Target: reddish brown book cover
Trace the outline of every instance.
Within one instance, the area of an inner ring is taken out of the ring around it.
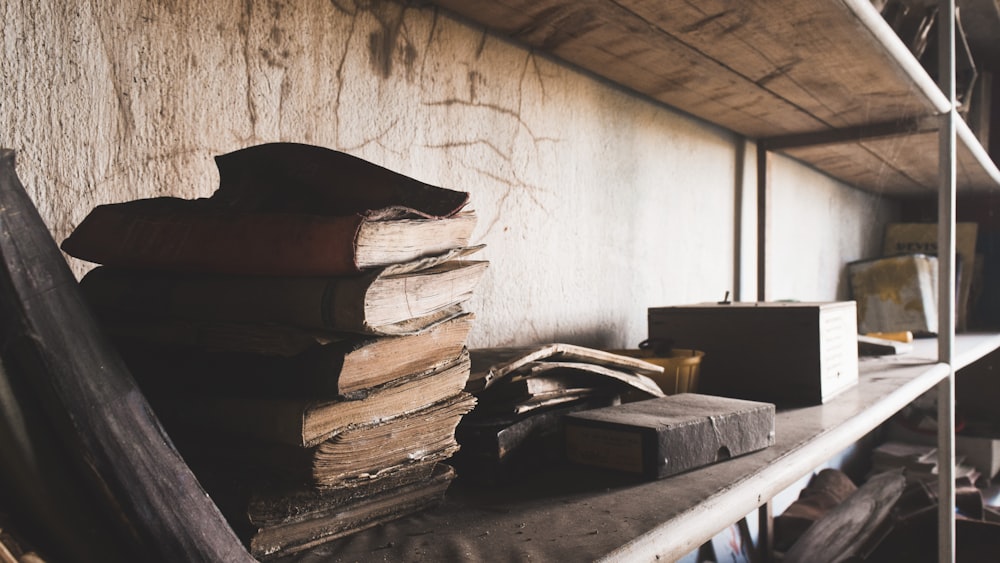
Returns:
[[[61,245],[62,250],[76,258],[104,265],[146,269],[264,275],[336,275],[359,271],[354,262],[354,239],[363,220],[359,215],[330,217],[300,214],[241,212],[212,205],[205,199],[188,200],[177,198],[163,197],[96,206]]]
[[[401,212],[423,218],[440,218],[453,216],[469,202],[469,194],[428,184],[349,154],[318,146],[296,143],[265,143],[215,157],[220,176],[220,186],[211,199],[218,204],[245,210],[300,212],[341,215],[358,214],[374,219],[383,213],[397,214]]]
[[[344,275],[369,268],[439,254],[467,244],[476,220],[471,212],[459,213],[469,200],[469,193],[432,186],[344,153],[309,145],[290,143],[273,143],[251,147],[217,157],[221,185],[211,198],[188,199],[160,197],[97,206],[62,244],[62,250],[74,257],[99,264],[131,268],[259,275]]]

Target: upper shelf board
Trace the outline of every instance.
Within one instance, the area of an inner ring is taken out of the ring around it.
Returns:
[[[937,189],[937,142],[911,142],[907,130],[910,124],[947,111],[949,101],[868,0],[834,0],[823,2],[800,0],[703,0],[432,0],[436,4],[507,37],[579,67],[670,106],[756,140],[857,129],[873,123],[901,125],[901,133],[872,143],[862,139],[838,140],[835,159],[815,145],[803,150],[780,150],[858,188],[895,195],[928,195]],[[960,164],[959,188],[977,192],[1000,187],[1000,172],[972,135],[961,135],[958,148]]]

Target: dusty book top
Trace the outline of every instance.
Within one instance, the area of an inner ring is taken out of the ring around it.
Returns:
[[[442,253],[467,245],[477,220],[474,211],[464,209],[469,201],[469,193],[430,185],[338,151],[296,143],[273,143],[250,147],[217,157],[221,184],[211,197],[192,199],[157,197],[96,206],[61,245],[66,253],[82,260],[117,267],[259,275],[338,275]]]

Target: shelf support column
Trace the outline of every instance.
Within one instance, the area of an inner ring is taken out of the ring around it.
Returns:
[[[769,224],[770,186],[769,167],[770,163],[769,148],[767,144],[763,139],[759,139],[756,144],[757,210],[757,301],[767,301],[767,236]]]
[[[938,360],[952,367],[955,324],[954,308],[955,292],[955,258],[956,138],[955,35],[955,0],[939,0],[938,14],[939,74],[940,87],[949,100],[949,110],[940,117],[939,146],[938,242],[939,278],[938,300],[939,316],[938,343]],[[954,429],[954,369],[949,366],[949,375],[938,384],[937,391],[939,495],[938,520],[938,558],[940,563],[949,563],[955,560],[955,530]]]
[[[774,560],[774,525],[773,502],[770,499],[758,508],[758,540],[757,553],[761,562],[769,562]]]

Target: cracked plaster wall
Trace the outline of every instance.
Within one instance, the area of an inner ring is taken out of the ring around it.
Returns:
[[[596,346],[633,346],[645,337],[646,307],[718,299],[733,288],[738,262],[753,281],[752,254],[738,258],[738,226],[752,237],[754,210],[737,206],[745,177],[754,178],[743,162],[743,141],[457,21],[431,7],[358,0],[213,0],[107,1],[6,0],[0,4],[0,123],[0,145],[18,150],[18,172],[57,241],[61,241],[95,204],[161,195],[207,197],[218,182],[212,156],[252,144],[282,140],[312,143],[348,152],[430,183],[470,191],[480,219],[474,242],[485,243],[491,269],[470,307],[478,314],[471,346],[503,345],[556,340]],[[885,217],[886,207],[789,161],[776,159],[775,185],[789,177],[792,186],[777,190],[775,232],[789,240],[777,242],[779,256],[810,256],[809,260],[777,260],[783,269],[774,296],[818,300],[844,297],[839,264],[869,254],[874,247],[866,238]],[[818,228],[808,228],[810,248],[796,248],[803,210],[822,215]],[[71,259],[78,276],[91,266]],[[746,300],[755,297],[753,285],[744,288]]]

